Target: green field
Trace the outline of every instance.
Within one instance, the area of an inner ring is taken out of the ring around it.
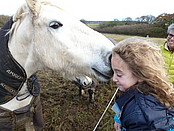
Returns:
[[[103,34],[107,37],[111,37],[112,38],[118,42],[127,38],[133,37],[137,37],[149,39],[151,41],[155,42],[157,44],[162,44],[167,40],[164,38],[155,38],[147,37],[149,38],[145,37],[135,36],[124,35],[114,34],[109,34],[105,33]]]
[[[86,25],[93,29],[99,26],[99,24],[97,23],[90,23],[92,24],[88,24]]]

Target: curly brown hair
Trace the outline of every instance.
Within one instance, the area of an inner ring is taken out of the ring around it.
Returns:
[[[161,103],[166,105],[167,108],[173,108],[174,102],[174,90],[173,85],[169,81],[168,75],[165,67],[165,63],[162,55],[160,49],[154,44],[156,43],[151,42],[148,40],[135,37],[131,38],[129,38],[124,40],[120,42],[113,48],[112,55],[117,54],[125,61],[131,70],[133,74],[134,75],[138,78],[142,80],[142,81],[137,84],[137,88],[141,93],[146,94],[150,94],[157,98]]]

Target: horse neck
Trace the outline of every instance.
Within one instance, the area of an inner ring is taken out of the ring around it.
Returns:
[[[36,58],[38,57],[34,56],[32,43],[31,40],[27,41],[28,40],[21,39],[17,40],[15,36],[11,36],[13,37],[10,37],[8,45],[9,47],[9,51],[10,49],[11,54],[13,57],[24,69],[26,71],[27,77],[29,77],[33,74],[38,70],[40,69],[38,68],[41,68],[39,64],[38,65],[39,61]]]

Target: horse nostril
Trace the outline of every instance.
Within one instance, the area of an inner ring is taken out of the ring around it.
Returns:
[[[85,87],[87,85],[85,81],[83,84]]]

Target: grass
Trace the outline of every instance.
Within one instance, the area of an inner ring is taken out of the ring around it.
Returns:
[[[56,73],[51,71],[52,70],[46,70],[42,71],[39,71],[38,74],[39,81],[41,82],[41,97],[43,108],[44,117],[45,123],[44,131],[68,131],[66,130],[75,131],[92,131],[102,114],[109,101],[114,93],[116,87],[115,84],[110,81],[108,82],[98,82],[95,93],[95,104],[91,105],[89,105],[88,100],[88,94],[85,94],[82,98],[78,99],[76,97],[78,94],[78,88],[69,81],[65,80],[57,75]],[[97,130],[107,131],[113,130],[113,117],[114,113],[109,109],[100,124]]]
[[[110,34],[105,33],[103,34],[107,37],[110,37],[117,41],[118,42],[128,38],[135,37],[146,38],[158,44],[162,44],[167,40],[164,38],[155,38],[147,37],[149,38],[145,37],[136,36],[124,35],[114,34]]]
[[[92,23],[90,25],[90,23],[86,25],[93,29],[97,28],[99,25],[98,23]]]

